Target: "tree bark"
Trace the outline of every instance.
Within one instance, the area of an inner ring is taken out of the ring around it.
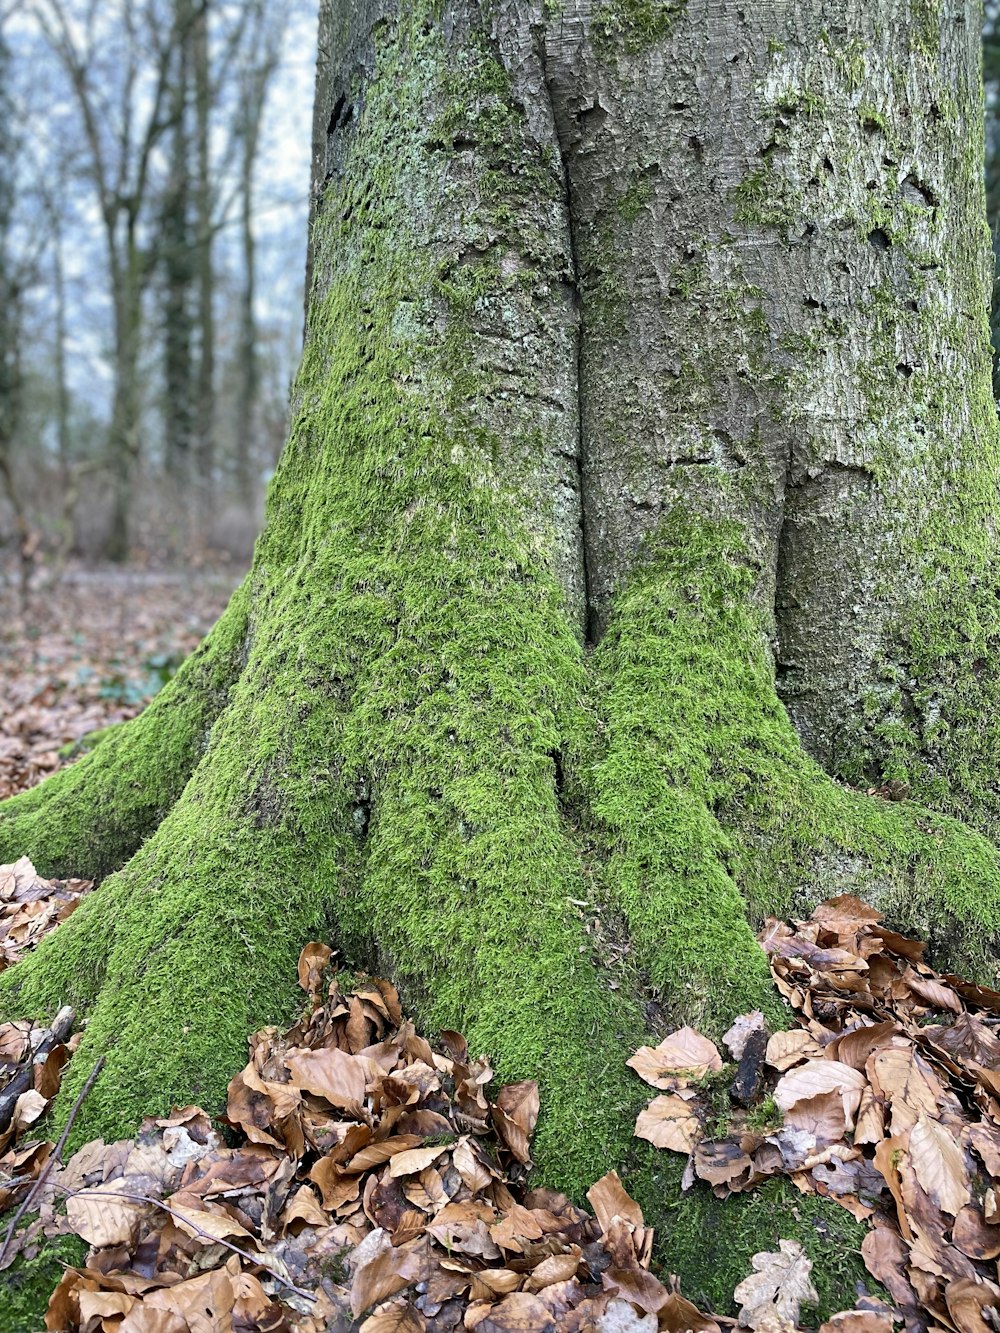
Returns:
[[[163,414],[165,471],[176,487],[174,499],[180,501],[191,482],[191,461],[196,403],[193,349],[193,302],[197,247],[191,224],[193,172],[188,109],[191,79],[192,28],[194,22],[192,0],[175,0],[173,22],[177,37],[170,94],[171,124],[169,151],[170,166],[161,213],[159,246],[162,256],[163,284],[163,341],[164,391]]]
[[[212,212],[214,195],[210,146],[210,122],[212,102],[209,38],[210,0],[201,0],[193,18],[192,40],[195,95],[196,183],[195,198],[196,220],[197,318],[199,330],[195,414],[195,494],[199,536],[203,541],[208,534],[214,494],[216,454],[215,445],[216,413],[215,384],[215,277],[213,247],[214,229]]]
[[[575,1193],[616,1163],[660,1230],[663,1254],[690,1296],[726,1303],[755,1251],[793,1233],[816,1259],[824,1305],[853,1300],[855,1228],[817,1201],[769,1194],[747,1206],[678,1193],[675,1166],[630,1138],[641,1091],[623,1063],[641,1037],[686,1019],[714,1034],[751,1007],[784,1022],[753,932],[765,912],[792,913],[833,892],[860,892],[957,966],[991,977],[1000,930],[1000,859],[996,850],[997,430],[990,390],[977,36],[973,4],[812,0],[565,3],[364,0],[322,7],[308,331],[291,426],[250,577],[207,646],[208,693],[195,664],[140,717],[71,769],[0,809],[0,859],[29,852],[44,871],[93,872],[79,845],[106,870],[123,864],[36,953],[0,978],[7,1013],[50,1013],[68,1001],[91,1018],[64,1095],[69,1103],[99,1052],[108,1060],[76,1134],[112,1133],[177,1099],[220,1097],[249,1027],[279,1017],[302,942],[323,931],[353,960],[394,976],[426,1025],[464,1029],[504,1077],[539,1077],[544,1106],[536,1147],[541,1176]],[[170,777],[152,797],[147,763],[172,711],[178,731]],[[906,790],[916,799],[890,802],[836,778]]]

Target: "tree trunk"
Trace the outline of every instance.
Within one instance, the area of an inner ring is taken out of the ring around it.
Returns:
[[[258,360],[255,310],[256,274],[256,251],[253,218],[254,179],[266,76],[257,79],[251,75],[244,82],[242,90],[244,104],[241,109],[240,160],[240,238],[242,257],[242,278],[239,303],[239,326],[237,356],[238,394],[235,410],[235,473],[237,493],[242,504],[249,508],[254,500],[254,474],[258,470],[256,430],[258,387]],[[255,100],[247,106],[248,93]]]
[[[145,262],[135,234],[135,218],[131,215],[126,218],[123,240],[119,243],[110,229],[108,239],[113,286],[114,340],[114,380],[111,421],[109,427],[107,456],[111,483],[111,517],[103,553],[109,561],[122,562],[128,558],[130,543],[130,514],[133,488],[140,452],[140,409],[139,358],[142,329],[142,303]]]
[[[190,468],[196,404],[192,312],[197,248],[192,235],[191,218],[192,167],[188,112],[193,15],[192,0],[175,0],[173,26],[178,35],[171,95],[170,167],[161,214],[159,243],[162,253],[163,283],[164,460],[166,473],[176,487],[175,500],[185,499],[185,488],[191,484]]]
[[[203,542],[208,534],[214,496],[216,404],[215,399],[215,280],[213,250],[213,184],[210,145],[210,123],[212,102],[209,39],[210,0],[201,0],[193,19],[192,40],[195,98],[195,125],[197,172],[195,198],[197,245],[196,258],[197,280],[197,316],[199,332],[195,414],[194,487],[198,535]]]
[[[688,1019],[713,1034],[750,1007],[784,1021],[753,932],[765,912],[794,913],[832,892],[861,892],[959,968],[991,977],[1000,933],[1000,859],[996,850],[998,438],[990,388],[978,37],[974,4],[858,0],[494,3],[366,0],[322,7],[310,315],[291,428],[249,579],[198,656],[139,719],[0,813],[0,860],[29,852],[46,873],[120,870],[0,985],[7,1013],[51,1013],[66,1001],[91,1014],[64,1106],[103,1052],[108,1061],[75,1134],[114,1133],[176,1100],[219,1098],[251,1026],[281,1017],[301,943],[321,932],[354,960],[395,978],[426,1025],[464,1029],[504,1077],[540,1078],[539,1174],[575,1193],[615,1163],[648,1211],[688,1295],[726,1303],[755,1251],[794,1234],[817,1260],[824,1304],[852,1301],[857,1231],[841,1211],[775,1190],[744,1204],[678,1193],[675,1163],[630,1138],[641,1090],[623,1062],[645,1034]]]

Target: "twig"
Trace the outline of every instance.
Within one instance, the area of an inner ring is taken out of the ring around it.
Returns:
[[[41,1062],[40,1057],[47,1056],[56,1045],[66,1040],[72,1030],[76,1015],[71,1007],[65,1006],[58,1012],[49,1029],[44,1030],[36,1047],[28,1050],[23,1066],[9,1081],[0,1092],[0,1131],[6,1130],[12,1119],[18,1098],[32,1086],[35,1066]]]
[[[200,1227],[186,1215],[173,1209],[167,1204],[150,1196],[115,1190],[112,1199],[146,1204],[159,1208],[185,1227],[190,1228],[196,1235],[215,1244],[221,1245],[253,1266],[264,1269],[267,1273],[289,1290],[306,1300],[314,1302],[317,1298],[315,1294],[299,1287],[267,1265],[260,1256],[254,1256],[226,1239],[216,1236]],[[65,1192],[67,1198],[77,1198],[89,1195],[96,1196],[106,1203],[110,1199],[107,1193],[94,1189],[83,1188]]]
[[[18,1224],[43,1185],[52,1169],[59,1159],[77,1114],[104,1064],[104,1056],[98,1059],[75,1101],[54,1151],[17,1210],[7,1230],[3,1245],[0,1249],[0,1269],[4,1263]]]

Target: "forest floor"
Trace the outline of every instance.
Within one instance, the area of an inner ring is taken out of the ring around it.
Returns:
[[[346,974],[327,943],[305,943],[297,971],[306,1009],[291,1030],[258,1032],[245,1070],[233,1069],[226,1110],[190,1107],[137,1127],[135,1140],[87,1143],[65,1162],[44,1118],[80,1035],[67,1008],[46,1029],[25,1022],[0,1024],[0,1330],[35,1328],[47,1301],[46,1328],[69,1333],[455,1333],[729,1333],[792,1333],[818,1324],[810,1258],[795,1239],[758,1253],[732,1296],[736,1316],[703,1313],[679,1291],[666,1259],[652,1265],[653,1234],[613,1170],[588,1191],[589,1211],[525,1178],[540,1098],[535,1081],[493,1089],[490,1066],[454,1032],[428,1042],[406,1018],[390,982]],[[804,1194],[820,1194],[868,1226],[861,1256],[879,1287],[819,1326],[824,1333],[998,1333],[1000,1317],[1000,994],[936,972],[924,960],[924,944],[889,931],[871,908],[847,896],[820,905],[807,922],[768,921],[759,937],[788,1010],[788,1030],[769,1032],[759,1011],[739,1017],[719,1047],[688,1027],[623,1057],[653,1095],[635,1123],[635,1136],[687,1159],[683,1186],[728,1198],[783,1176]],[[25,613],[0,589],[0,796],[30,786],[62,763],[82,735],[136,714],[224,607],[237,571],[185,574],[76,570],[36,597]],[[0,869],[0,970],[11,965],[76,908],[90,881],[46,881],[26,858]]]
[[[230,569],[171,572],[121,568],[99,569],[69,568],[56,582],[36,588],[27,607],[22,607],[14,581],[0,581],[0,800],[34,784],[66,760],[59,753],[89,733],[134,716],[173,673],[222,611],[241,571]]]

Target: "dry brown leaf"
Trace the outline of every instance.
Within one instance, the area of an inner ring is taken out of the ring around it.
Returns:
[[[822,1054],[822,1049],[809,1032],[800,1027],[774,1033],[768,1040],[765,1059],[767,1064],[781,1073],[806,1059]]]
[[[490,1308],[483,1318],[472,1326],[481,1333],[554,1333],[554,1326],[547,1307],[537,1296],[524,1292],[514,1292]]]
[[[904,980],[912,993],[932,1006],[959,1014],[963,1013],[964,1006],[953,988],[940,982],[929,976],[922,976],[911,969],[904,973]]]
[[[119,1179],[79,1192],[66,1200],[67,1219],[73,1232],[96,1248],[119,1245],[130,1246],[136,1242],[142,1220],[152,1210],[150,1205],[121,1198],[122,1193],[132,1193],[128,1182]]]
[[[783,1074],[772,1093],[776,1106],[788,1113],[799,1103],[831,1093],[835,1094],[840,1102],[846,1127],[852,1126],[861,1101],[861,1095],[867,1081],[863,1073],[835,1060],[813,1059]]]
[[[685,1154],[689,1153],[702,1136],[703,1128],[691,1103],[675,1095],[663,1095],[653,1099],[637,1118],[633,1136],[649,1141],[657,1147]]]
[[[659,1328],[667,1333],[722,1333],[719,1324],[709,1316],[704,1314],[691,1302],[687,1300],[677,1292],[671,1292],[666,1301],[659,1311]]]
[[[818,1333],[893,1333],[894,1327],[892,1311],[851,1310],[835,1314],[820,1326]]]
[[[738,1284],[733,1297],[739,1305],[738,1321],[740,1326],[755,1329],[765,1326],[773,1328],[775,1324],[797,1326],[801,1304],[815,1304],[819,1298],[810,1278],[812,1264],[798,1241],[780,1239],[778,1252],[760,1252],[752,1257],[753,1273]]]
[[[402,1151],[392,1156],[389,1162],[389,1174],[393,1179],[409,1175],[419,1174],[451,1150],[453,1145],[445,1144],[426,1148],[420,1148]]]
[[[948,1312],[960,1333],[993,1333],[995,1323],[984,1318],[984,1310],[1000,1311],[1000,1288],[991,1282],[969,1278],[962,1278],[945,1285],[944,1295]]]
[[[404,1300],[399,1300],[380,1307],[361,1324],[359,1333],[422,1333],[428,1327],[423,1315]]]
[[[587,1192],[587,1198],[593,1208],[595,1216],[603,1232],[607,1233],[616,1217],[620,1217],[637,1230],[643,1229],[644,1223],[641,1208],[626,1192],[616,1171],[611,1171],[594,1184]]]
[[[367,1066],[362,1058],[334,1048],[322,1048],[291,1053],[285,1058],[293,1087],[322,1097],[335,1107],[359,1114],[365,1099]]]
[[[425,1249],[421,1246],[415,1248],[411,1245],[394,1248],[385,1229],[375,1228],[358,1246],[351,1258],[353,1274],[350,1292],[351,1310],[355,1317],[373,1305],[378,1304],[421,1279],[426,1270]]]
[[[539,1112],[539,1095],[537,1081],[526,1081],[520,1083],[508,1085],[501,1089],[491,1110],[493,1124],[501,1138],[516,1159],[522,1164],[530,1165],[530,1143]]]
[[[920,1114],[909,1135],[909,1158],[921,1186],[938,1206],[954,1217],[970,1202],[971,1193],[963,1154],[951,1133],[938,1122]]]
[[[972,1201],[960,1210],[956,1217],[952,1232],[952,1241],[966,1256],[978,1260],[991,1260],[1000,1256],[1000,1227],[990,1224],[984,1212]]]
[[[218,1269],[168,1287],[151,1291],[143,1297],[142,1308],[164,1312],[182,1319],[190,1333],[233,1333],[232,1314],[234,1302],[232,1275],[225,1269]]]
[[[300,954],[298,962],[298,981],[301,988],[311,995],[318,994],[322,979],[322,974],[331,959],[333,951],[327,944],[313,941],[305,945]]]
[[[685,1074],[692,1078],[700,1078],[711,1072],[717,1072],[723,1068],[723,1062],[715,1045],[690,1027],[685,1026],[668,1036],[655,1049],[644,1045],[626,1063],[648,1083],[655,1087],[670,1087],[663,1079],[671,1075]]]

